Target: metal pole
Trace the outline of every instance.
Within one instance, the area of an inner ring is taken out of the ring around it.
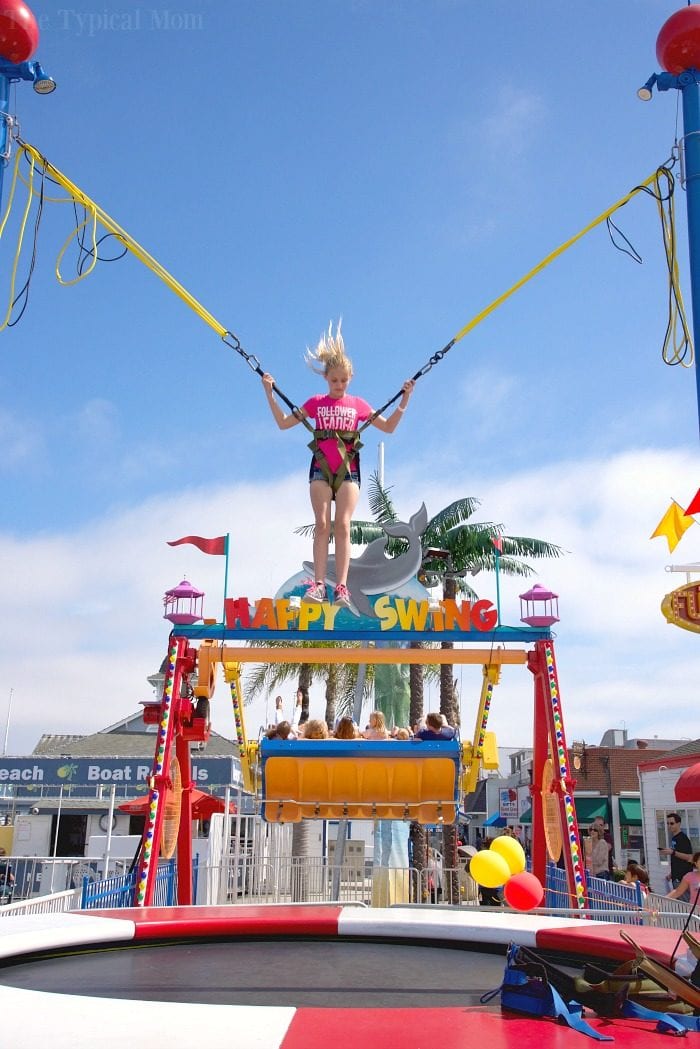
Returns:
[[[226,604],[228,592],[229,551],[230,539],[230,533],[227,533],[225,539],[225,555],[224,578],[223,596],[222,615],[222,624],[225,625],[226,621]]]
[[[58,807],[57,811],[55,831],[52,856],[53,858],[51,873],[50,890],[51,894],[54,889],[54,877],[56,864],[59,830],[63,793],[63,784],[61,784],[60,789]]]
[[[229,894],[230,874],[227,868],[226,881],[224,888],[225,894],[222,902],[229,903],[229,902],[238,903],[238,880],[242,862],[240,846],[242,819],[242,792],[239,787],[235,819],[235,838],[233,854],[233,864],[234,868],[233,877],[232,901],[229,900]],[[227,826],[227,840],[226,844],[227,866],[230,862],[228,858],[230,854],[230,832]],[[241,871],[241,888],[243,891],[245,884],[245,873]],[[249,826],[246,821],[245,827]]]
[[[340,898],[341,867],[344,862],[345,852],[345,844],[348,839],[348,819],[343,819],[338,822],[334,851],[334,866],[332,882],[332,889],[333,899],[336,900]],[[353,712],[353,719],[358,726],[361,720],[363,701],[363,695],[366,676],[366,664],[359,664],[356,682]]]
[[[223,829],[219,871],[218,890],[216,902],[208,898],[208,902],[225,903],[229,902],[227,898],[231,858],[230,854],[231,836],[231,816],[230,812],[231,794],[231,787],[229,783],[225,788]],[[214,863],[210,851],[210,864]]]
[[[698,409],[700,414],[700,369],[697,356],[700,345],[700,90],[697,71],[691,71],[680,75],[679,80],[682,95],[684,130],[685,184],[687,199],[687,214],[694,344],[695,348],[695,374]]]
[[[640,99],[647,101],[652,97],[652,89],[655,84],[658,91],[680,90],[682,98],[684,133],[682,143],[681,172],[687,200],[687,216],[691,289],[693,339],[695,354],[696,395],[700,422],[700,370],[697,357],[700,344],[700,83],[700,72],[695,68],[689,68],[677,75],[666,72],[654,74],[638,92]]]
[[[378,450],[377,474],[380,487],[384,488],[384,442],[379,442]]]
[[[2,197],[3,182],[5,170],[9,162],[10,154],[9,129],[10,125],[9,106],[9,90],[10,82],[7,76],[0,74],[0,202]]]
[[[103,859],[104,863],[104,872],[103,877],[106,878],[109,876],[109,866],[111,849],[112,831],[114,816],[116,789],[116,785],[112,784],[111,789],[108,819],[108,825],[106,835],[106,842],[105,851]]]
[[[500,590],[500,557],[501,555],[499,550],[496,546],[495,551],[495,573],[496,595],[497,625],[501,626],[501,613]]]
[[[3,752],[3,757],[7,754],[9,731],[13,696],[14,692],[14,688],[10,688],[4,737]],[[1,191],[2,177],[0,172],[0,189]]]

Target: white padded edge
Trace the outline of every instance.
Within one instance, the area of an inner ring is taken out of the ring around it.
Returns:
[[[215,1005],[99,998],[38,992],[0,986],[0,1010],[3,1046],[13,1049],[35,1049],[43,1045],[56,1049],[73,1049],[77,1046],[88,1046],[103,1049],[123,1049],[129,1045],[155,1044],[174,1049],[191,1049],[199,1044],[214,1047],[234,1046],[238,1049],[280,1049],[295,1013],[295,1008]]]
[[[537,947],[537,932],[549,928],[581,927],[581,920],[576,918],[554,917],[521,913],[480,911],[476,909],[446,910],[411,908],[368,909],[344,908],[339,918],[339,936],[386,936],[406,938],[422,937],[455,941],[507,944],[513,940],[524,946]]]
[[[69,913],[19,915],[0,919],[0,958],[7,958],[38,951],[91,943],[100,943],[134,939],[135,924],[132,920],[92,916],[88,914]]]

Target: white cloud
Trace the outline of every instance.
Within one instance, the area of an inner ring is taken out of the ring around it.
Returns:
[[[5,472],[13,471],[23,467],[37,458],[43,451],[43,438],[41,432],[34,424],[7,411],[0,411],[0,468]]]
[[[310,520],[304,476],[300,473],[277,482],[194,489],[148,501],[66,534],[46,534],[23,540],[0,536],[0,578],[13,581],[3,600],[0,622],[6,689],[14,688],[9,750],[28,753],[42,732],[84,732],[97,730],[131,713],[150,692],[145,677],[157,669],[165,652],[168,625],[162,620],[161,595],[185,576],[207,593],[206,612],[216,615],[223,590],[223,558],[205,556],[191,546],[169,548],[165,541],[189,534],[216,535],[231,531],[230,596],[258,597],[271,594],[309,557],[309,542],[293,534],[294,527]],[[624,723],[630,735],[676,737],[696,736],[698,637],[667,625],[658,608],[663,595],[685,580],[663,570],[673,560],[700,560],[700,527],[689,529],[672,559],[662,539],[648,539],[673,494],[682,501],[695,495],[698,482],[696,459],[684,451],[627,451],[609,460],[587,459],[534,468],[494,481],[485,476],[473,478],[468,493],[406,474],[398,475],[392,494],[400,514],[411,513],[422,498],[432,514],[462,493],[483,499],[476,519],[501,521],[508,532],[549,539],[569,551],[561,560],[538,564],[538,579],[560,594],[561,623],[557,627],[556,650],[568,737],[597,742],[605,729]],[[491,722],[502,746],[529,745],[532,734],[532,681],[525,668],[507,667],[492,707]],[[479,666],[456,668],[462,699],[463,732],[472,733],[481,678]],[[534,580],[501,580],[502,621],[517,624],[520,613],[518,597]],[[214,727],[227,736],[235,735],[229,702],[221,684],[213,703]],[[252,736],[264,718],[265,701],[260,699],[247,714]],[[485,575],[473,581],[483,596],[495,597],[494,577]],[[4,698],[0,692],[0,725],[5,717]],[[437,704],[437,692],[428,690],[431,704]]]
[[[512,85],[503,85],[495,95],[493,111],[481,121],[480,128],[488,148],[498,153],[505,152],[511,157],[521,155],[533,147],[534,140],[546,117],[546,106],[543,98],[535,93]]]
[[[468,419],[470,440],[481,440],[492,439],[494,419],[507,418],[515,415],[522,397],[516,377],[497,368],[482,367],[473,369],[461,383],[461,387],[450,408],[452,420],[459,420],[460,429],[463,428],[465,418]]]
[[[118,420],[119,414],[115,406],[109,401],[99,398],[95,398],[86,402],[69,422],[75,434],[82,442],[86,442],[91,446],[95,444],[102,445],[113,442],[118,434]]]

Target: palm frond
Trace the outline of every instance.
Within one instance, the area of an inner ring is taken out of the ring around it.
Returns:
[[[505,575],[524,577],[538,574],[536,570],[526,562],[518,559],[501,556],[499,564],[500,571]]]
[[[351,521],[350,534],[351,543],[358,545],[368,545],[376,539],[386,535],[381,526],[375,522],[367,521]]]
[[[315,524],[307,524],[298,527],[294,529],[294,534],[300,535],[304,537],[313,537],[315,530]]]
[[[378,539],[384,539],[386,544],[386,550],[388,557],[392,558],[398,556],[408,548],[408,541],[404,538],[387,536],[382,527],[376,523],[365,521],[356,521],[351,523],[350,534],[351,543],[365,546]]]
[[[567,552],[559,546],[546,541],[527,537],[503,536],[503,553],[518,556],[524,556],[538,558],[555,558],[563,556]]]
[[[368,499],[371,511],[377,523],[397,522],[398,516],[390,496],[391,488],[385,488],[381,485],[378,473],[374,472],[371,476],[368,488]]]
[[[480,504],[480,500],[473,497],[464,497],[455,501],[438,512],[428,523],[425,535],[433,532],[440,533],[447,532],[459,524],[469,519]]]

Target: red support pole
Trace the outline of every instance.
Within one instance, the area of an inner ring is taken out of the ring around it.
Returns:
[[[186,664],[187,639],[170,637],[168,654],[152,774],[149,780],[149,807],[139,857],[134,904],[139,907],[152,905],[155,889],[167,791],[170,786],[170,760],[180,717],[180,697],[183,668]]]
[[[182,792],[177,843],[177,894],[178,904],[189,905],[193,903],[192,840],[192,794],[193,786],[191,772],[190,742],[178,734],[175,743],[182,781]]]
[[[550,757],[554,768],[552,788],[558,799],[564,860],[571,906],[581,910],[587,908],[585,874],[574,801],[575,782],[570,773],[562,707],[553,640],[537,641],[534,650],[528,653],[528,666],[535,677],[535,708],[533,780],[533,872],[543,883],[546,872],[546,848],[542,799],[542,775],[545,762]]]
[[[528,668],[534,675],[534,716],[533,739],[533,765],[531,786],[532,838],[531,850],[532,872],[544,886],[546,878],[547,850],[544,828],[544,815],[542,797],[542,789],[543,773],[549,750],[549,735],[546,708],[545,677],[541,670],[539,653],[537,649],[528,652]]]

